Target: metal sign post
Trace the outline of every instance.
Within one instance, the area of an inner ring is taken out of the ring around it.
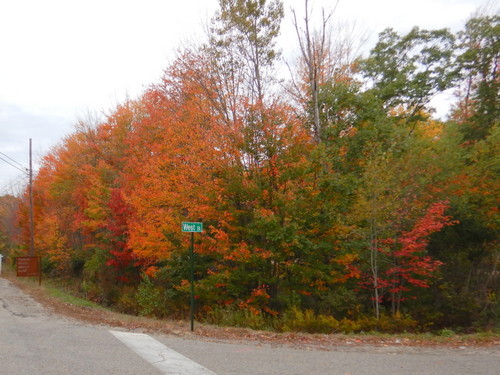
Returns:
[[[194,293],[194,232],[191,232],[190,258],[190,327],[191,331],[194,331],[194,306],[195,302]]]
[[[182,222],[181,228],[182,232],[191,232],[190,255],[190,287],[191,291],[190,296],[190,326],[192,332],[194,329],[194,305],[195,301],[194,278],[194,233],[197,232],[201,233],[203,229],[203,224],[200,222]]]

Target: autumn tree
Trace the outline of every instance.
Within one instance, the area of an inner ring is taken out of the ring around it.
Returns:
[[[390,143],[368,143],[371,149],[365,148],[368,157],[363,165],[354,203],[349,213],[356,219],[356,234],[364,238],[366,253],[361,252],[361,258],[369,272],[370,287],[373,293],[374,312],[376,316],[380,316],[382,306],[384,302],[393,301],[392,312],[399,311],[396,295],[390,296],[389,285],[382,280],[389,263],[397,264],[399,260],[391,260],[390,256],[397,255],[394,251],[380,251],[391,241],[404,237],[404,233],[410,233],[424,212],[435,203],[448,198],[447,184],[457,177],[457,168],[461,163],[460,153],[455,153],[460,138],[453,134],[446,134],[444,126],[434,121],[418,122],[410,137],[406,128],[393,125],[392,130],[385,134],[390,137]],[[453,145],[448,148],[446,144]]]
[[[276,48],[276,39],[279,34],[281,21],[284,15],[283,3],[279,0],[219,0],[220,9],[214,18],[211,36],[211,43],[219,52],[219,56],[235,70],[242,70],[244,81],[250,102],[254,103],[264,100],[267,88],[271,80],[270,72],[279,54]],[[230,59],[224,59],[227,55]]]

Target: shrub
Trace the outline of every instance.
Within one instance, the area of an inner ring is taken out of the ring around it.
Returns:
[[[311,310],[302,311],[296,308],[291,308],[285,312],[281,318],[275,321],[275,328],[280,331],[291,331],[313,333],[322,333],[326,334],[335,333],[354,333],[375,331],[389,333],[414,332],[418,330],[417,322],[408,316],[398,317],[381,316],[379,320],[374,317],[361,317],[355,320],[344,318],[340,321],[336,320],[333,316],[316,314]]]
[[[117,299],[116,304],[116,309],[122,313],[129,314],[138,315],[140,307],[139,306],[136,297],[136,292],[137,294],[135,287],[127,286],[120,289],[120,293]]]
[[[235,306],[231,306],[223,308],[215,308],[208,311],[203,319],[206,323],[223,326],[244,327],[255,329],[269,329],[272,327],[270,320],[260,313],[257,314],[248,310],[243,310]]]
[[[311,310],[300,311],[298,308],[292,307],[284,313],[277,328],[282,331],[292,331],[312,333],[332,333],[338,331],[339,323],[333,316],[317,315]]]
[[[138,306],[138,314],[144,316],[151,316],[160,318],[166,316],[167,314],[165,293],[163,292],[162,288],[155,286],[151,279],[146,275],[144,275],[142,280],[137,289],[135,296]]]

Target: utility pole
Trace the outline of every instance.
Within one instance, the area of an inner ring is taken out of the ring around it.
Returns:
[[[33,180],[32,157],[32,140],[30,137],[29,142],[29,193],[30,215],[30,256],[35,256],[34,239],[34,225],[33,202]]]

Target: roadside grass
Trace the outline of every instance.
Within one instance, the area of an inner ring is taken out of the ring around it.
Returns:
[[[105,307],[81,297],[76,296],[67,286],[65,286],[62,280],[52,279],[43,279],[40,288],[47,296],[54,298],[61,302],[78,307],[91,308],[101,310],[106,310]],[[37,277],[26,277],[20,278],[16,277],[16,274],[12,267],[6,267],[2,270],[5,277],[19,285],[23,285],[26,287],[38,287],[39,282]]]
[[[70,304],[77,307],[82,307],[96,309],[106,311],[106,308],[98,304],[83,298],[75,296],[57,284],[49,283],[53,285],[47,285],[44,287],[46,291],[49,296],[55,298],[64,303]]]

